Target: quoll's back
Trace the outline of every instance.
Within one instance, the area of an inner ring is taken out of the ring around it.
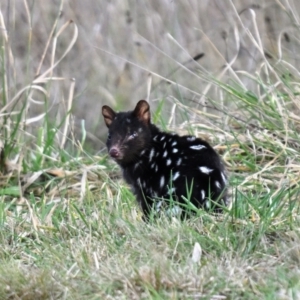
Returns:
[[[122,168],[124,178],[131,187],[147,219],[153,207],[156,211],[168,206],[168,200],[171,199],[183,207],[189,201],[198,208],[212,209],[218,212],[222,211],[221,206],[227,205],[226,188],[227,181],[224,167],[219,156],[207,142],[193,136],[181,136],[160,131],[155,125],[151,124],[149,104],[144,100],[140,100],[133,111],[116,113],[109,106],[103,106],[102,113],[109,132],[107,142],[107,147],[110,155]]]

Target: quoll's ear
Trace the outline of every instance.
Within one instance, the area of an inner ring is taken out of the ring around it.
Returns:
[[[138,119],[146,124],[149,124],[150,122],[151,116],[150,111],[150,107],[146,100],[140,100],[137,104],[134,110],[134,114]]]
[[[116,113],[108,106],[104,105],[102,108],[102,115],[103,115],[106,126],[109,128],[114,119],[116,115]]]

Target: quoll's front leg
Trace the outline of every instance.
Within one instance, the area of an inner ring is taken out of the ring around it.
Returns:
[[[151,213],[153,202],[150,198],[146,199],[146,195],[145,197],[140,189],[137,189],[139,190],[135,193],[137,201],[139,204],[143,213],[142,219],[147,222],[149,219]]]

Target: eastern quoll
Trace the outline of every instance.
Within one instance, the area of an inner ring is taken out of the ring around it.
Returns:
[[[125,179],[132,189],[144,213],[144,219],[148,219],[152,209],[158,211],[167,206],[172,198],[181,208],[186,207],[188,200],[197,208],[203,207],[218,212],[222,211],[221,207],[227,205],[226,188],[227,179],[223,165],[219,156],[207,142],[194,136],[181,136],[160,131],[151,121],[149,104],[144,100],[140,100],[133,111],[117,113],[107,105],[102,107],[102,112],[108,131],[107,146],[109,154],[121,167]]]

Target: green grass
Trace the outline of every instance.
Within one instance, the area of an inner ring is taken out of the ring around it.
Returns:
[[[243,70],[237,71],[227,64],[227,77],[223,81],[224,69],[214,74],[191,59],[183,64],[157,45],[148,41],[151,47],[165,56],[165,60],[159,60],[157,65],[168,66],[168,78],[154,68],[150,71],[155,82],[147,81],[148,89],[159,96],[152,109],[152,120],[163,129],[200,136],[208,140],[222,156],[230,176],[229,193],[233,203],[223,215],[216,215],[200,210],[187,221],[163,214],[147,223],[142,221],[140,211],[131,192],[122,179],[119,168],[109,160],[104,149],[98,152],[89,150],[96,140],[94,135],[86,129],[84,120],[77,123],[72,112],[80,93],[76,89],[75,81],[64,75],[64,60],[73,55],[78,59],[77,24],[65,21],[56,11],[46,37],[41,52],[45,51],[45,57],[32,52],[41,45],[32,40],[30,28],[24,56],[24,73],[18,73],[17,64],[12,63],[9,51],[14,45],[3,33],[1,42],[0,147],[0,299],[252,299],[299,299],[300,295],[299,172],[300,168],[299,141],[299,73],[290,63],[291,56],[280,57],[274,62],[268,60],[260,43],[251,42],[262,54],[253,73]],[[25,7],[28,24],[34,22],[40,6]],[[187,70],[193,80],[180,81],[180,77]],[[145,68],[142,63],[130,64],[130,59],[123,58],[133,68]],[[169,80],[169,87],[160,93],[158,88],[165,84],[165,80]],[[253,88],[247,89],[242,78],[247,78]],[[252,26],[250,32],[244,33],[250,40],[254,33]],[[107,51],[123,57],[114,47]],[[299,28],[294,27],[293,39],[299,35]],[[114,97],[121,100],[123,96],[115,90]],[[114,56],[105,54],[106,60],[115,60]],[[17,30],[13,25],[9,31],[12,35]],[[108,67],[106,75],[114,79]],[[88,64],[97,63],[86,60],[83,69]],[[126,106],[120,100],[116,107]],[[257,42],[263,34],[254,37]],[[203,89],[199,92],[198,81]]]

